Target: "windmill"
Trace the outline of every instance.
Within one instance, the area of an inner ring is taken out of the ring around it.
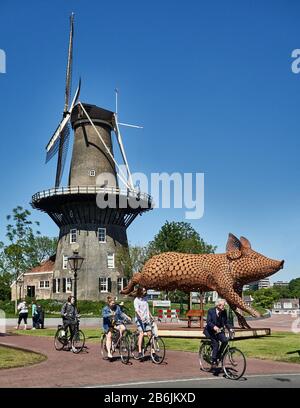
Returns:
[[[147,194],[135,191],[120,131],[121,126],[140,128],[140,126],[119,122],[118,113],[118,92],[116,91],[116,112],[93,105],[81,102],[79,98],[81,83],[80,81],[70,104],[74,24],[74,13],[70,18],[70,28],[65,93],[65,102],[62,118],[46,147],[46,163],[57,154],[57,166],[54,188],[38,192],[32,196],[31,206],[48,214],[59,228],[59,237],[54,268],[52,297],[59,300],[64,300],[70,286],[70,275],[67,268],[66,259],[72,255],[74,244],[79,246],[79,253],[85,260],[79,276],[77,291],[79,299],[96,300],[104,300],[109,292],[116,297],[126,280],[122,271],[118,269],[115,259],[119,249],[128,247],[127,234],[126,230],[138,215],[152,209],[153,205],[152,198]],[[68,143],[72,126],[73,132],[73,145],[68,182],[67,186],[60,186],[66,160]],[[126,172],[119,166],[114,156],[111,132],[114,133],[126,168]],[[111,176],[107,184],[99,185],[97,178],[103,174]],[[103,207],[99,206],[98,197],[108,204]],[[123,182],[125,188],[119,188],[118,178]],[[115,198],[115,205],[111,205],[110,197]],[[133,200],[138,205],[132,205]]]
[[[62,119],[48,143],[46,147],[46,163],[52,159],[58,153],[55,186],[57,189],[60,185],[65,165],[67,155],[70,136],[70,121],[72,112],[79,97],[81,85],[81,80],[80,80],[74,96],[70,106],[69,103],[71,93],[72,73],[73,51],[74,21],[74,13],[72,13],[70,19],[70,26],[69,43],[66,75],[65,96],[65,101]],[[116,112],[113,113],[112,118],[113,131],[114,131],[127,172],[126,177],[112,155],[110,155],[120,172],[119,176],[121,179],[130,190],[134,190],[134,188],[131,174],[121,135],[120,126],[142,129],[144,127],[125,123],[118,122],[118,89],[115,89],[116,103]],[[100,134],[97,134],[107,150],[110,151],[102,139]],[[88,114],[80,101],[79,104],[84,112]]]

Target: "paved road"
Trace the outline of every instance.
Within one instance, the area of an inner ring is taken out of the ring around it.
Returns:
[[[92,385],[88,386],[88,388],[151,388],[149,389],[158,388],[172,388],[176,389],[187,388],[300,388],[300,373],[289,374],[281,373],[277,373],[273,374],[267,374],[249,375],[237,381],[232,381],[222,377],[216,377],[210,378],[206,377],[188,378],[176,379],[171,381],[167,380],[157,381],[146,381],[128,382],[120,384]]]
[[[100,355],[100,348],[98,343],[90,343],[87,350],[77,355],[64,351],[57,352],[54,348],[53,339],[45,337],[14,335],[1,335],[0,344],[4,344],[32,350],[47,355],[48,359],[39,364],[31,366],[0,370],[0,387],[82,387],[107,386],[111,384],[125,384],[143,387],[148,383],[152,386],[168,387],[179,382],[181,386],[197,387],[201,384],[206,387],[212,382],[214,387],[220,384],[228,387],[233,385],[233,381],[225,379],[216,379],[209,373],[200,372],[197,354],[188,352],[167,351],[166,358],[163,364],[157,366],[150,361],[133,361],[128,365],[122,364],[118,358],[112,362],[103,360]],[[248,359],[246,377],[259,374],[272,374],[276,376],[285,374],[300,374],[300,365],[296,364],[284,363],[255,359]],[[251,380],[235,383],[240,386],[250,384]],[[276,386],[281,386],[285,381],[275,380]],[[165,381],[158,384],[157,381]],[[293,386],[294,382],[289,384]]]

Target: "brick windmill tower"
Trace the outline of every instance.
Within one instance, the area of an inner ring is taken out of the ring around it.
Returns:
[[[46,147],[47,161],[57,154],[57,165],[55,187],[33,195],[31,205],[36,209],[46,212],[53,220],[59,228],[59,237],[54,268],[52,298],[63,299],[73,291],[74,280],[67,261],[75,248],[84,259],[77,281],[77,298],[83,300],[103,300],[110,293],[116,296],[126,283],[126,279],[118,269],[116,262],[116,255],[119,248],[128,246],[126,230],[138,215],[153,208],[151,197],[134,189],[133,183],[121,137],[117,113],[92,105],[78,101],[80,90],[80,81],[72,101],[69,106],[71,82],[73,38],[73,23],[74,17],[72,13],[70,24],[70,33],[63,118]],[[68,185],[64,187],[60,187],[64,167],[66,159],[68,142],[70,137],[70,124],[74,132],[74,138]],[[119,166],[114,157],[112,139],[112,131],[116,136],[116,140],[121,152],[125,166]],[[121,167],[126,167],[125,175]],[[120,179],[122,187],[118,184]]]

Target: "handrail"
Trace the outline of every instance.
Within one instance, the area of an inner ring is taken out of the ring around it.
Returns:
[[[131,190],[123,188],[122,189],[115,187],[111,187],[105,186],[107,187],[93,186],[69,186],[67,187],[63,187],[47,189],[37,193],[32,196],[32,202],[35,202],[43,198],[59,195],[68,194],[89,194],[106,193],[122,195],[130,197],[139,198],[152,201],[152,197],[146,193],[140,193],[139,191]]]

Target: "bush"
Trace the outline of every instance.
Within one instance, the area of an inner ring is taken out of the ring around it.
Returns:
[[[0,309],[1,309],[8,315],[15,315],[15,302],[13,301],[5,301],[1,300],[0,303]]]

